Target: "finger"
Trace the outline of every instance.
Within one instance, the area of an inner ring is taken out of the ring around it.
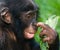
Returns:
[[[43,37],[47,36],[45,37],[50,37],[51,35],[51,33],[47,30],[42,30],[40,33],[40,37],[45,36]]]
[[[46,24],[42,23],[43,22],[38,22],[36,25],[36,26],[41,27],[44,29],[46,29],[48,33],[52,34],[54,36],[55,33],[56,35],[56,31],[54,30]]]
[[[47,37],[42,40],[45,42],[49,42],[51,39],[48,37]]]
[[[47,31],[46,30],[42,30],[40,33],[40,37],[45,36],[47,35]]]
[[[35,25],[38,27],[41,27],[47,30],[51,30],[51,29],[48,25],[41,22],[39,22]]]
[[[43,39],[44,42],[48,42],[48,44],[52,44],[53,42],[53,40],[49,37],[47,37]]]

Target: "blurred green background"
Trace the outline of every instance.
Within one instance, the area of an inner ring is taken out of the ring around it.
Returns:
[[[58,32],[59,38],[60,41],[60,0],[35,0],[35,1],[39,8],[39,16],[38,21],[39,21],[43,22],[47,24]],[[37,36],[38,32],[35,36],[35,38],[39,43],[39,37]],[[60,48],[60,47],[59,46],[59,48]]]

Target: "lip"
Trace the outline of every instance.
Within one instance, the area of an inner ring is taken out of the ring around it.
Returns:
[[[33,32],[27,32],[30,34],[36,34]]]

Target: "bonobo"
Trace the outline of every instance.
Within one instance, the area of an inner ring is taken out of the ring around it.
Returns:
[[[48,42],[49,46],[49,50],[59,50],[58,46],[59,42],[58,36],[55,30],[54,30],[47,25],[41,22],[36,22],[37,17],[38,13],[37,14],[38,8],[36,5],[36,3],[35,5],[33,0],[0,0],[0,50],[40,50],[40,46],[39,45],[34,39],[34,35],[37,30],[37,27],[41,27],[42,29],[41,33],[40,34],[41,37],[45,35],[46,36],[43,40],[44,42]]]

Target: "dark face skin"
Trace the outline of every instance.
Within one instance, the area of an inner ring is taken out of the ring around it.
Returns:
[[[36,23],[36,17],[37,13],[36,10],[33,11],[31,10],[27,12],[22,13],[25,14],[20,17],[22,21],[26,24],[27,24],[27,26],[24,30],[24,36],[26,39],[30,39],[33,38],[37,28],[34,24]]]

